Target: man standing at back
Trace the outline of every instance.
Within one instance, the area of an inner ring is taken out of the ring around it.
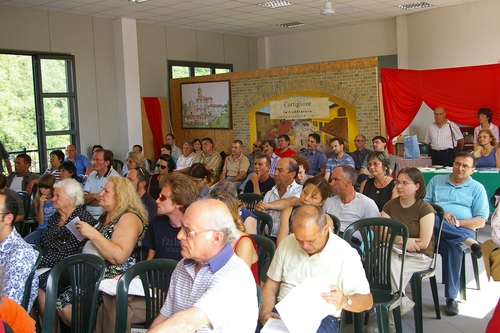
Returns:
[[[182,259],[173,272],[167,298],[158,316],[153,322],[148,332],[152,333],[163,332],[201,332],[248,333],[255,332],[258,310],[255,281],[247,264],[241,259],[235,255],[230,244],[238,237],[235,223],[229,210],[223,202],[213,199],[207,199],[193,203],[186,211],[177,237],[180,242]]]
[[[460,152],[455,157],[453,165],[453,171],[451,175],[438,175],[433,177],[427,185],[425,200],[441,206],[445,212],[439,250],[442,260],[443,278],[445,286],[446,308],[446,314],[452,316],[458,314],[458,305],[456,299],[460,286],[460,275],[463,253],[461,244],[471,247],[476,256],[481,257],[481,249],[475,240],[474,230],[483,227],[489,216],[489,207],[487,195],[483,185],[471,178],[471,176],[475,169],[476,161],[472,154],[465,152]],[[436,222],[434,234],[438,233],[439,226]]]
[[[306,174],[314,176],[317,175],[324,176],[326,167],[326,160],[327,162],[326,156],[323,152],[319,151],[317,147],[320,142],[320,137],[318,133],[313,133],[309,135],[307,145],[307,150],[299,152],[299,154],[305,157],[309,163],[310,169]]]
[[[7,178],[7,187],[15,191],[27,191],[30,195],[33,184],[32,181],[40,178],[40,176],[34,173],[29,171],[31,164],[31,158],[29,155],[22,153],[17,156],[15,160],[15,172],[11,173]]]
[[[455,153],[454,150],[455,146],[458,146],[459,151],[463,151],[464,141],[462,133],[457,125],[446,118],[446,112],[444,108],[439,106],[434,109],[434,116],[435,122],[430,125],[428,129],[425,141],[431,145],[432,152],[432,164],[435,165],[452,166]]]
[[[328,285],[323,286],[331,291],[321,294],[322,299],[335,307],[334,311],[323,319],[316,333],[337,333],[340,327],[339,320],[343,309],[353,312],[361,312],[372,308],[373,301],[368,282],[359,255],[345,241],[334,234],[328,227],[323,209],[319,207],[306,205],[299,208],[293,212],[291,217],[293,233],[286,237],[280,244],[278,248],[267,273],[268,278],[262,289],[262,295],[263,301],[259,316],[260,323],[264,326],[269,318],[279,318],[278,314],[273,312],[274,305],[283,299],[295,287],[309,279],[322,276]]]
[[[90,174],[84,186],[84,198],[86,206],[86,210],[95,217],[100,216],[103,212],[101,207],[99,206],[100,196],[99,194],[107,182],[109,176],[114,176],[121,177],[112,167],[113,159],[113,153],[109,150],[104,150],[98,149],[94,151],[92,163],[93,170]]]
[[[77,171],[77,175],[79,176],[83,176],[86,174],[86,170],[87,168],[90,164],[89,160],[84,155],[78,154],[76,152],[76,147],[71,144],[66,147],[65,153],[66,151],[66,156],[65,161],[71,161],[75,166]]]
[[[5,286],[2,292],[8,297],[20,304],[22,304],[25,285],[32,268],[36,262],[38,254],[31,246],[25,242],[13,227],[16,217],[18,209],[16,202],[13,198],[5,194],[0,194],[0,266],[3,267]],[[37,295],[38,289],[38,277],[35,272],[32,283],[32,287],[29,300],[28,313],[31,308]]]

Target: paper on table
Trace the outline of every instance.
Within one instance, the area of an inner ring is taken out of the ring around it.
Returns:
[[[265,325],[261,330],[260,332],[263,333],[289,333],[289,331],[283,321],[284,320],[273,318],[269,318]]]
[[[335,307],[321,298],[321,293],[330,292],[328,281],[322,277],[316,277],[305,281],[290,292],[275,306],[279,314],[288,329],[290,333],[315,333],[317,330],[323,318],[335,311]]]
[[[103,279],[99,285],[99,289],[109,295],[114,296],[116,295],[116,291],[118,280],[114,279]],[[129,286],[128,294],[130,295],[141,296],[145,297],[144,291],[141,280],[139,279],[132,279],[132,280]]]
[[[76,227],[76,222],[80,221],[79,217],[76,217],[66,224],[66,226],[72,233],[77,239],[79,241],[81,241],[85,239],[85,238]]]

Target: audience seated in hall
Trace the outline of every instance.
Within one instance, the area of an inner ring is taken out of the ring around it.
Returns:
[[[288,135],[284,134],[283,134],[278,137],[278,147],[274,151],[275,154],[281,158],[286,157],[291,157],[297,154],[296,153],[296,152],[289,147],[290,143],[290,139]]]
[[[265,155],[260,155],[255,158],[254,168],[254,172],[249,175],[249,181],[247,182],[243,192],[246,193],[255,193],[264,196],[275,184],[274,178],[270,177],[269,173],[271,162],[270,158]]]
[[[488,167],[492,168],[496,167],[500,167],[500,151],[498,147],[496,139],[490,130],[481,130],[478,135],[477,147],[474,150],[474,155],[477,160],[477,167]]]
[[[271,190],[267,192],[263,200],[256,205],[256,210],[268,213],[273,218],[273,227],[270,234],[271,239],[275,240],[276,239],[280,223],[281,214],[284,209],[299,205],[299,197],[303,187],[295,182],[295,178],[298,171],[298,165],[296,161],[291,158],[282,158],[277,162],[274,176],[275,185]]]
[[[183,145],[182,149],[182,153],[179,157],[176,164],[177,164],[175,171],[180,173],[187,174],[196,157],[196,155],[194,152],[194,148],[192,142],[187,141]]]
[[[14,222],[16,223],[21,222],[23,221],[25,216],[23,200],[21,196],[15,191],[7,187],[7,179],[3,173],[0,173],[0,193],[4,193],[8,195],[13,198],[16,202],[18,209],[17,215]]]
[[[231,147],[231,154],[225,160],[219,181],[226,181],[233,182],[236,187],[239,188],[246,176],[247,171],[249,167],[249,162],[247,158],[243,153],[243,144],[241,140],[234,140]]]
[[[262,151],[262,140],[257,139],[253,144],[252,147],[252,152],[246,155],[249,161],[250,165],[248,172],[248,174],[249,174],[254,171],[254,166],[256,157],[264,155]]]
[[[198,199],[202,199],[208,197],[209,187],[206,185],[213,181],[213,174],[210,168],[201,163],[194,163],[191,167],[188,174],[190,180],[194,182],[197,189]]]
[[[352,152],[348,154],[353,158],[355,164],[355,168],[357,172],[359,172],[365,159],[368,154],[372,152],[372,151],[366,148],[365,149],[366,138],[363,134],[359,134],[355,137],[354,142],[354,144],[356,148],[357,149]]]
[[[395,159],[394,155],[387,153],[386,146],[388,141],[382,136],[376,136],[372,139],[373,151],[386,152],[390,159],[390,174],[395,170]],[[367,156],[364,160],[361,168],[359,174],[357,181],[359,183],[361,183],[369,178],[370,174],[368,169],[368,165]]]
[[[162,154],[159,158],[156,165],[157,169],[153,175],[151,175],[148,190],[148,192],[152,198],[156,200],[161,191],[160,181],[165,175],[174,171],[176,167],[176,164],[171,156],[167,154]]]
[[[139,167],[146,168],[146,160],[144,156],[143,156],[141,152],[132,151],[127,154],[122,170],[122,176],[126,176],[129,171],[136,167]],[[149,175],[149,170],[148,173]]]
[[[309,164],[306,158],[299,154],[297,154],[291,157],[291,158],[295,160],[298,164],[299,166],[299,170],[296,177],[295,178],[296,183],[302,185],[309,179],[313,177],[312,175],[308,175],[307,173],[309,172],[310,168]]]
[[[320,135],[316,133],[311,133],[313,134],[309,134],[307,144],[307,149],[298,153],[305,157],[308,161],[310,168],[311,168],[307,174],[312,176],[317,175],[324,176],[326,167],[326,155],[317,148],[321,141]]]

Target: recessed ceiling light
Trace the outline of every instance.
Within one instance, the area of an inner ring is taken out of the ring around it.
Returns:
[[[278,24],[278,26],[287,28],[291,28],[295,27],[304,26],[308,24],[297,22],[291,22],[289,23]]]
[[[407,10],[417,9],[424,8],[432,6],[433,5],[426,2],[417,2],[419,3],[408,4],[397,6],[400,8]]]
[[[140,3],[145,2],[150,0],[125,0],[133,3]]]
[[[262,2],[264,3],[259,3],[258,6],[260,6],[268,8],[277,8],[281,7],[294,5],[295,3],[285,0],[271,0],[273,1]]]

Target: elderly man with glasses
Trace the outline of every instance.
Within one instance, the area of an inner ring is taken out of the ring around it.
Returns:
[[[451,175],[439,175],[432,178],[427,186],[425,200],[441,206],[445,211],[439,251],[442,257],[443,278],[445,286],[446,308],[447,315],[453,316],[458,314],[458,305],[456,299],[460,286],[460,275],[463,252],[461,244],[468,246],[477,257],[481,257],[481,248],[474,238],[474,229],[483,228],[489,216],[489,207],[487,195],[484,186],[470,177],[475,169],[476,161],[473,155],[467,152],[459,152],[455,157],[453,164],[453,170]],[[434,233],[438,233],[439,224],[437,220]]]
[[[159,314],[152,324],[148,332],[227,332],[250,333],[255,332],[258,314],[258,308],[255,283],[251,271],[243,260],[234,254],[231,244],[237,237],[236,225],[229,209],[222,201],[211,199],[205,199],[192,204],[185,212],[177,238],[180,242],[182,259],[173,273],[166,301]]]

